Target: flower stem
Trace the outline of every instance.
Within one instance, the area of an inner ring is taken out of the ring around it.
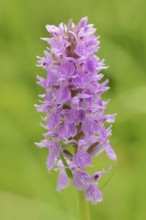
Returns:
[[[83,191],[78,191],[79,200],[79,204],[80,216],[80,220],[90,220],[90,214],[89,209],[88,202],[85,198],[84,193]]]

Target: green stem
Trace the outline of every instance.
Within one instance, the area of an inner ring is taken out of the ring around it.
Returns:
[[[80,216],[80,220],[90,220],[90,214],[89,209],[88,202],[85,198],[84,193],[83,191],[78,191],[79,199],[79,204]]]

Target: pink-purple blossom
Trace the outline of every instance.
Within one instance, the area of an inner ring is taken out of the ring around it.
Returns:
[[[102,194],[97,183],[105,171],[98,171],[92,175],[86,172],[86,167],[91,166],[93,157],[97,156],[100,152],[105,151],[108,157],[113,160],[116,160],[116,154],[110,145],[109,136],[111,136],[111,125],[107,127],[107,123],[111,123],[114,122],[115,114],[110,115],[105,113],[106,108],[108,101],[102,100],[102,94],[108,90],[108,80],[103,80],[104,75],[100,73],[100,71],[107,68],[102,60],[95,54],[99,49],[99,38],[94,35],[96,30],[92,24],[87,24],[88,18],[86,17],[81,19],[76,26],[70,19],[67,25],[62,23],[57,27],[53,25],[46,25],[46,28],[50,35],[50,38],[41,38],[46,41],[49,47],[44,52],[44,57],[39,57],[38,66],[42,67],[46,72],[45,76],[38,76],[38,84],[45,89],[44,94],[39,95],[41,99],[40,101],[40,105],[36,105],[38,111],[45,114],[42,125],[46,130],[44,134],[44,139],[39,143],[35,143],[39,147],[44,147],[48,148],[47,166],[49,171],[53,168],[59,172],[57,190],[59,191],[67,187],[72,180],[74,186],[78,191],[83,190],[85,193],[85,198],[95,204],[102,200]]]

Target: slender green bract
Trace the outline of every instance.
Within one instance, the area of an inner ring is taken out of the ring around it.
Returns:
[[[88,202],[85,198],[84,193],[83,191],[78,191],[79,203],[80,216],[80,220],[91,220],[90,217],[90,213],[89,209]]]
[[[67,167],[68,165],[66,161],[61,152],[60,153],[60,157],[65,167]],[[69,178],[73,178],[73,176],[70,170],[66,168],[65,168],[66,174],[67,174]]]

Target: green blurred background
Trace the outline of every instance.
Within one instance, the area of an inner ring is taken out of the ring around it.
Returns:
[[[118,161],[113,164],[113,169],[110,174],[105,175],[101,181],[100,186],[102,187],[112,174],[112,179],[104,186],[102,190],[104,198],[103,202],[95,206],[90,205],[92,220],[100,219],[105,220],[142,220],[146,219],[146,180],[145,176],[146,146],[146,75],[146,30],[145,26],[146,16],[146,0],[125,0],[121,1],[115,0],[98,0],[82,1],[76,0],[70,1],[64,0],[60,1],[40,0],[42,1],[30,0],[8,0],[0,2],[0,220],[56,220],[60,219],[71,220],[78,218],[77,201],[77,191],[71,186],[60,193],[56,193],[57,172],[47,173],[46,163],[47,151],[36,148],[34,144],[35,141],[41,141],[43,130],[39,125],[40,121],[40,114],[36,110],[33,105],[39,101],[37,95],[42,91],[36,84],[36,75],[44,72],[40,69],[35,67],[36,61],[36,55],[42,56],[43,50],[47,47],[46,43],[40,40],[40,37],[46,37],[47,33],[45,29],[45,24],[53,24],[57,25],[62,21],[67,22],[69,18],[73,18],[76,24],[82,16],[89,16],[89,22],[94,24],[98,29],[98,33],[101,37],[101,48],[98,56],[106,59],[106,64],[111,67],[104,72],[106,77],[110,79],[111,91],[106,95],[111,98],[108,112],[118,112],[116,122],[113,127],[113,134],[111,142],[118,156]],[[111,163],[103,154],[95,159],[95,170],[99,169],[104,166],[106,170]]]

